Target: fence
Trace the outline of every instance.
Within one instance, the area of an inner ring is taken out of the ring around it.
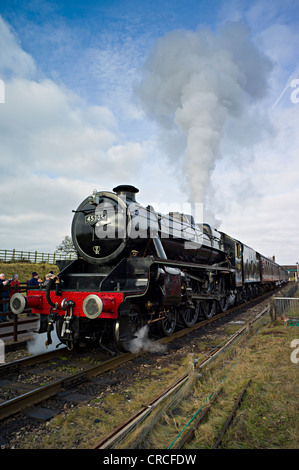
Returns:
[[[297,283],[289,289],[284,295],[279,297],[273,297],[271,305],[271,316],[273,320],[275,320],[282,317],[283,314],[285,317],[293,319],[299,319],[299,297],[295,297],[298,287]]]
[[[278,297],[274,297],[273,300],[274,306],[273,304],[275,318],[282,317],[280,316],[284,315],[289,318],[294,319],[299,319],[299,298],[294,298],[284,297],[280,298]]]
[[[77,258],[77,253],[71,253],[68,254],[64,253],[40,253],[36,251],[35,252],[23,251],[18,251],[14,249],[12,250],[6,250],[0,249],[0,261],[5,262],[15,262],[17,261],[22,262],[22,261],[35,263],[39,263],[46,262],[54,265],[57,260],[71,260]]]

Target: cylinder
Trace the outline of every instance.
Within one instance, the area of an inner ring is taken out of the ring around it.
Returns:
[[[37,295],[38,296],[29,296],[25,297],[20,293],[14,293],[10,300],[10,307],[11,311],[15,314],[19,314],[23,312],[25,308],[37,308],[41,305],[42,297]]]

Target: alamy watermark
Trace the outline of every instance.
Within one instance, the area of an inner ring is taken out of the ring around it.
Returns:
[[[290,347],[293,348],[295,348],[293,352],[291,354],[291,362],[295,364],[297,364],[299,361],[299,339],[294,339],[291,343]]]
[[[5,103],[5,86],[4,81],[0,79],[0,103]]]
[[[290,85],[294,89],[291,94],[290,96],[291,102],[295,104],[299,103],[299,79],[293,79]]]
[[[184,203],[176,206],[177,212],[167,210],[173,209],[174,205],[163,204],[159,204],[159,209],[163,209],[164,214],[157,212],[150,206],[145,208],[134,202],[122,205],[106,199],[95,206],[95,212],[89,213],[85,215],[85,223],[94,226],[94,233],[100,239],[112,239],[119,238],[124,239],[128,237],[131,239],[143,238],[144,239],[153,238],[158,235],[161,238],[175,238],[184,240],[185,248],[194,248],[194,243],[198,246],[202,246],[202,228],[199,224],[195,224],[195,220],[203,221],[203,204],[199,203],[195,204]]]
[[[271,108],[275,108],[281,100],[284,95],[287,91],[290,92],[289,98],[290,98],[291,103],[295,104],[299,104],[299,78],[291,78],[295,76],[294,75],[293,73],[289,78],[286,85],[277,99]],[[291,93],[290,91],[291,88]]]

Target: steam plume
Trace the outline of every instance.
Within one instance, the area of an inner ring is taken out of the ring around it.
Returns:
[[[41,354],[46,352],[49,351],[55,350],[57,345],[61,343],[60,342],[57,336],[55,331],[53,331],[52,334],[52,344],[47,348],[46,349],[45,343],[47,339],[47,335],[46,333],[40,334],[36,333],[34,334],[32,339],[30,339],[27,343],[27,349],[30,354]]]
[[[220,154],[220,143],[226,131],[227,124],[231,119],[237,127],[240,120],[252,120],[252,110],[257,102],[265,96],[267,88],[267,79],[272,66],[269,59],[262,54],[251,40],[248,26],[240,22],[226,24],[216,33],[206,28],[201,28],[197,32],[180,30],[169,33],[157,41],[155,49],[145,63],[143,77],[137,92],[143,107],[150,117],[158,122],[160,127],[167,131],[173,145],[169,153],[172,159],[175,155],[174,147],[180,150],[182,146],[177,143],[184,139],[185,145],[184,159],[178,155],[181,168],[180,179],[186,174],[186,186],[190,187],[190,202],[204,202],[209,187],[210,179]]]
[[[161,344],[153,341],[148,338],[148,335],[149,329],[147,325],[144,325],[136,334],[136,338],[130,342],[129,348],[130,352],[135,354],[141,351],[142,350],[148,352],[154,353],[155,352],[161,352],[161,353],[166,351],[166,345]]]

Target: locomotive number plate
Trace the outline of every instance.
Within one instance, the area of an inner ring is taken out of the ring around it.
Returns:
[[[89,215],[85,216],[85,223],[90,224],[96,223],[97,222],[101,220],[106,220],[106,214],[91,214],[93,215]]]

